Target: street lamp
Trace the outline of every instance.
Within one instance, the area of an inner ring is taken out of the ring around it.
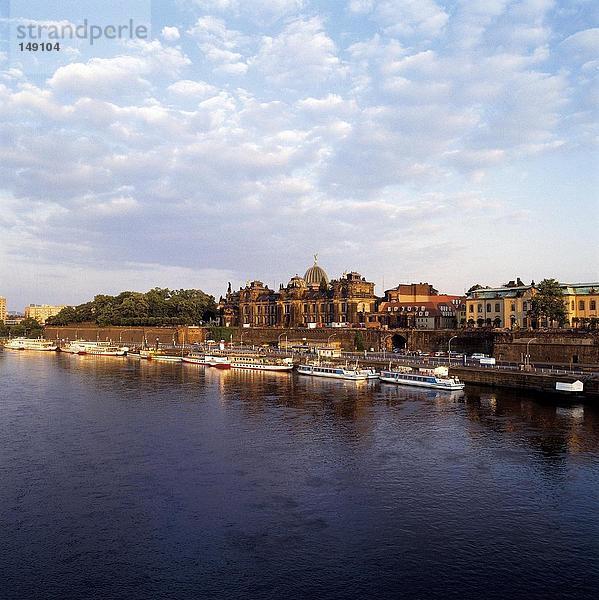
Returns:
[[[457,336],[453,336],[449,339],[448,346],[448,368],[450,367],[451,363],[451,344],[452,340],[457,338],[459,336],[455,335]]]
[[[525,364],[528,369],[530,366],[530,360],[529,347],[530,343],[537,340],[537,338],[532,338],[527,342],[526,346],[526,349]]]
[[[240,335],[240,346],[241,350],[243,346],[243,337],[246,332],[244,331],[242,331]]]
[[[288,349],[287,334],[288,333],[284,332],[278,335],[278,348],[280,351],[280,345],[281,337],[284,336],[285,336],[286,341],[285,350],[287,350]]]

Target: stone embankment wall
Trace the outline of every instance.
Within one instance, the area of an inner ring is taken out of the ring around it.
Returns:
[[[583,333],[568,331],[535,331],[531,332],[520,331],[511,333],[496,333],[494,347],[494,356],[499,360],[514,362],[522,362],[526,351],[527,342],[531,341],[528,345],[532,363],[599,365],[599,332]]]
[[[426,352],[447,351],[450,338],[454,337],[451,350],[464,353],[483,352],[503,361],[521,362],[526,350],[526,343],[532,338],[536,339],[529,344],[532,363],[599,365],[599,333],[589,334],[564,331],[550,332],[505,332],[480,329],[450,330],[426,330],[404,329],[388,330],[332,328],[309,329],[259,328],[217,328],[218,337],[222,336],[228,342],[231,338],[238,343],[243,335],[243,343],[250,345],[271,344],[276,345],[286,334],[288,341],[333,341],[340,342],[344,351],[356,350],[356,343],[360,339],[365,349],[383,350],[397,347]],[[138,344],[145,338],[151,346],[158,339],[161,344],[201,342],[216,334],[207,327],[100,327],[89,324],[69,327],[47,327],[45,335],[49,339],[63,339],[112,340]]]
[[[451,375],[459,377],[463,382],[473,384],[512,388],[547,393],[556,393],[555,387],[556,381],[565,382],[573,382],[580,378],[584,383],[584,394],[589,397],[599,398],[599,379],[582,376],[544,374],[538,373],[526,373],[518,371],[503,371],[495,369],[481,369],[466,367],[452,367],[450,371]]]
[[[153,345],[157,340],[162,344],[203,342],[206,338],[207,329],[198,327],[100,327],[93,325],[79,325],[64,327],[45,327],[45,337],[49,339],[68,340],[83,339],[89,341],[112,341],[126,343],[141,344],[145,337],[149,345]]]

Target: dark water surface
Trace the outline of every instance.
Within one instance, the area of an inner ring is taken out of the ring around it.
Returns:
[[[153,364],[136,360],[0,351],[0,599],[132,598],[595,598],[599,597],[599,409],[586,405],[555,405],[525,395],[472,387],[461,396],[368,383],[361,385],[278,374],[224,372],[191,365]]]

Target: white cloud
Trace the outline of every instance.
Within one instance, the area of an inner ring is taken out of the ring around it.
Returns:
[[[248,69],[244,56],[240,51],[248,42],[247,37],[235,30],[228,29],[224,20],[213,16],[205,16],[198,19],[194,25],[188,32],[197,42],[205,57],[213,65],[216,72],[232,75],[243,75]]]
[[[447,23],[450,15],[433,0],[382,0],[376,4],[375,13],[377,21],[382,24],[387,34],[399,37],[422,36],[426,38],[431,38],[439,35]]]
[[[161,32],[161,35],[164,40],[168,42],[172,42],[180,40],[180,33],[178,28],[174,26],[164,26]]]
[[[214,95],[218,92],[218,88],[203,81],[183,80],[179,80],[167,87],[167,91],[178,96],[202,99]]]
[[[326,32],[322,21],[318,16],[308,19],[300,19],[292,21],[275,37],[263,36],[258,54],[251,61],[252,69],[275,85],[282,85],[295,88],[325,81],[332,77],[340,77],[345,73],[337,53],[336,45]]]

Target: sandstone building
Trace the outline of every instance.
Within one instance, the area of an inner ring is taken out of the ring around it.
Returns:
[[[277,291],[272,290],[259,281],[253,281],[233,293],[230,283],[226,296],[220,300],[221,323],[226,326],[250,326],[307,327],[319,327],[365,323],[369,314],[375,311],[376,298],[374,294],[374,283],[366,281],[358,272],[345,273],[337,279],[330,280],[324,269],[317,264],[317,256],[302,278],[296,273],[284,287],[282,283]]]

